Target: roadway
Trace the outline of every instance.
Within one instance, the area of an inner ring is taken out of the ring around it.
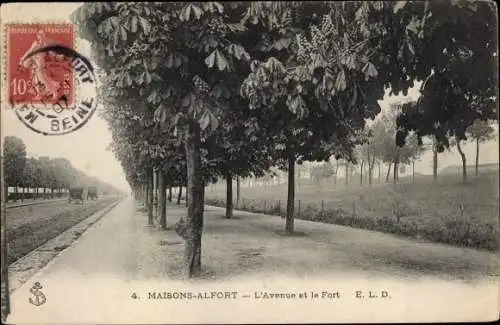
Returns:
[[[498,268],[498,257],[487,252],[414,240],[360,229],[296,220],[297,236],[285,236],[279,233],[284,223],[279,217],[235,211],[233,220],[225,220],[223,209],[206,206],[202,254],[203,273],[199,279],[188,281],[182,277],[184,241],[171,230],[163,231],[147,225],[147,217],[130,198],[122,202],[97,222],[73,244],[12,294],[13,313],[7,322],[12,323],[222,323],[340,322],[409,321],[415,322],[493,320],[498,316],[498,282],[492,275]],[[151,298],[151,291],[160,297],[173,292],[212,292],[217,291],[238,292],[235,300]],[[279,292],[308,293],[307,299],[284,300],[280,299],[261,299],[263,292]],[[44,305],[36,307],[29,303],[30,288],[38,281],[47,300]],[[186,207],[169,204],[167,210],[169,226],[186,215]],[[339,293],[341,299],[329,298],[313,299],[311,291]],[[380,298],[382,290],[388,292],[389,298],[371,300],[366,297],[371,289]],[[363,299],[354,297],[357,290],[363,291]]]

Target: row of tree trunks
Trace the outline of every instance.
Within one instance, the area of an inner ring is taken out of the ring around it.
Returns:
[[[200,127],[196,122],[192,121],[186,129],[185,146],[187,161],[188,183],[186,189],[186,204],[188,208],[186,224],[185,267],[186,276],[190,278],[199,274],[201,267],[201,243],[203,226],[204,192],[205,188],[201,172],[201,163],[200,144],[201,144]],[[166,210],[167,200],[172,201],[172,188],[168,185],[168,198],[167,195],[167,179],[162,169],[155,172],[152,168],[147,171],[147,182],[138,189],[133,190],[135,196],[138,197],[142,194],[147,207],[148,221],[148,225],[153,225],[155,214],[154,209],[155,203],[158,203],[158,208],[156,214],[159,218],[160,226],[162,230],[167,230],[167,219]],[[179,186],[177,204],[180,204],[182,196],[182,186]]]

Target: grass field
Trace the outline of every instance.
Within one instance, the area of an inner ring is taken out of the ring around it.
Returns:
[[[438,184],[433,184],[432,176],[419,175],[414,184],[408,179],[401,179],[401,183],[395,186],[391,183],[375,184],[371,187],[355,185],[351,188],[347,187],[337,188],[330,186],[301,185],[296,188],[295,212],[297,218],[327,223],[340,224],[355,227],[375,230],[426,239],[431,241],[494,250],[499,247],[498,170],[481,174],[477,177],[470,175],[468,184],[462,184],[461,177],[452,173],[438,175]],[[249,188],[242,187],[239,208],[243,210],[284,215],[286,208],[286,184]],[[223,207],[225,203],[225,189],[221,186],[215,190],[209,188],[206,193],[207,203]]]

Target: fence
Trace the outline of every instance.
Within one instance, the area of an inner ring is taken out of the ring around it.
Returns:
[[[481,209],[488,210],[488,214],[495,214],[498,209],[498,205],[484,204],[474,204],[474,206],[468,206],[464,203],[459,203],[455,209],[451,208],[445,211],[433,207],[415,206],[407,202],[398,200],[381,200],[375,205],[360,198],[358,200],[326,201],[296,200],[294,206],[294,218],[310,221],[341,225],[402,235],[419,239],[425,239],[435,242],[492,250],[496,250],[499,246],[499,231],[498,223],[485,218],[485,220],[478,220],[471,215]],[[234,207],[241,210],[285,217],[286,213],[286,201],[278,200],[257,200],[241,199],[240,203],[235,202]],[[225,200],[220,198],[206,198],[206,204],[222,207],[226,204]]]
[[[14,188],[9,187],[7,196],[6,201],[13,201],[15,202],[19,200],[21,201],[26,200],[59,198],[66,197],[68,194],[66,189],[61,189],[61,191],[55,191],[52,193],[50,189],[46,189],[44,194],[43,188],[39,188],[37,194],[36,189],[32,188],[25,188],[24,191],[19,189],[16,193]]]

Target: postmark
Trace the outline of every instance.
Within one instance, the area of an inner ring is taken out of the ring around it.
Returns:
[[[19,120],[31,130],[44,135],[63,135],[77,130],[84,126],[93,115],[97,107],[96,85],[94,71],[90,61],[75,50],[75,36],[74,25],[67,23],[38,23],[36,24],[8,24],[5,29],[7,45],[6,59],[7,63],[6,74],[6,94],[11,108],[13,108]]]

